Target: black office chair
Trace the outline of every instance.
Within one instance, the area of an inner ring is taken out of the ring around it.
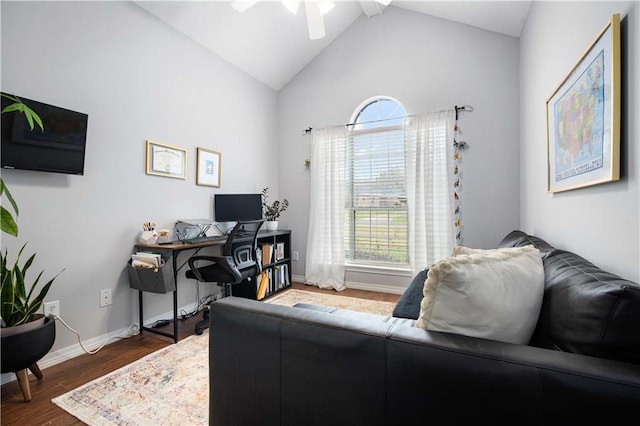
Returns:
[[[188,260],[190,270],[186,271],[186,277],[203,282],[215,282],[222,287],[223,297],[231,296],[232,292],[232,286],[261,274],[261,265],[256,253],[258,232],[265,220],[252,220],[250,221],[239,221],[229,234],[223,248],[222,256],[194,256]],[[209,311],[208,306],[201,321],[196,324],[195,333],[200,335],[208,323]],[[207,266],[198,266],[205,263]]]

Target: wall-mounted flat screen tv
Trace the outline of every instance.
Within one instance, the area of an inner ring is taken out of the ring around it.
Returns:
[[[214,214],[216,222],[229,222],[243,220],[257,220],[262,219],[262,194],[214,194]]]
[[[1,118],[1,168],[30,170],[80,175],[84,175],[85,152],[88,118],[86,114],[24,98],[18,97],[22,102],[38,114],[43,123],[44,132],[35,124],[32,131],[24,114],[18,111],[2,113]],[[15,101],[2,97],[1,102],[2,111]]]

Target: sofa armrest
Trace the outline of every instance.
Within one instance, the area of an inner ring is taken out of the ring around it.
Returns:
[[[447,411],[467,410],[465,414],[456,413],[454,418],[463,423],[536,425],[545,424],[624,424],[624,417],[637,413],[640,402],[640,368],[632,364],[575,354],[445,333],[431,332],[416,328],[396,327],[390,332],[388,349],[389,387],[395,390],[389,401],[389,414],[401,424],[415,424],[415,419],[423,418],[426,413],[445,416]]]

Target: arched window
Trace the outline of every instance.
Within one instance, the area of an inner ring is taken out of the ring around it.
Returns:
[[[404,107],[395,99],[381,96],[363,102],[353,114],[350,127],[347,159],[348,169],[347,198],[345,208],[345,242],[347,262],[368,265],[379,264],[408,265],[408,227],[405,164],[403,118],[407,115]]]
[[[402,124],[402,119],[406,116],[406,112],[403,106],[395,99],[381,96],[367,100],[360,105],[353,114],[350,122],[355,124],[352,130],[373,129],[379,127],[387,127],[398,126]]]

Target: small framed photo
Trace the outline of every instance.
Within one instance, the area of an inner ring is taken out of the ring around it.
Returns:
[[[197,150],[197,169],[196,184],[198,185],[216,187],[220,187],[221,173],[221,153],[214,151],[198,147]]]
[[[150,175],[155,175],[174,178],[186,179],[187,161],[187,154],[186,150],[176,147],[148,140],[146,142],[146,173]]]
[[[280,260],[284,259],[285,255],[285,249],[284,251],[285,246],[284,242],[278,242],[276,245],[276,253],[275,260]]]
[[[620,70],[620,14],[615,14],[599,34],[546,102],[547,118],[547,192],[554,193],[619,180],[620,176],[620,95],[621,91]]]

